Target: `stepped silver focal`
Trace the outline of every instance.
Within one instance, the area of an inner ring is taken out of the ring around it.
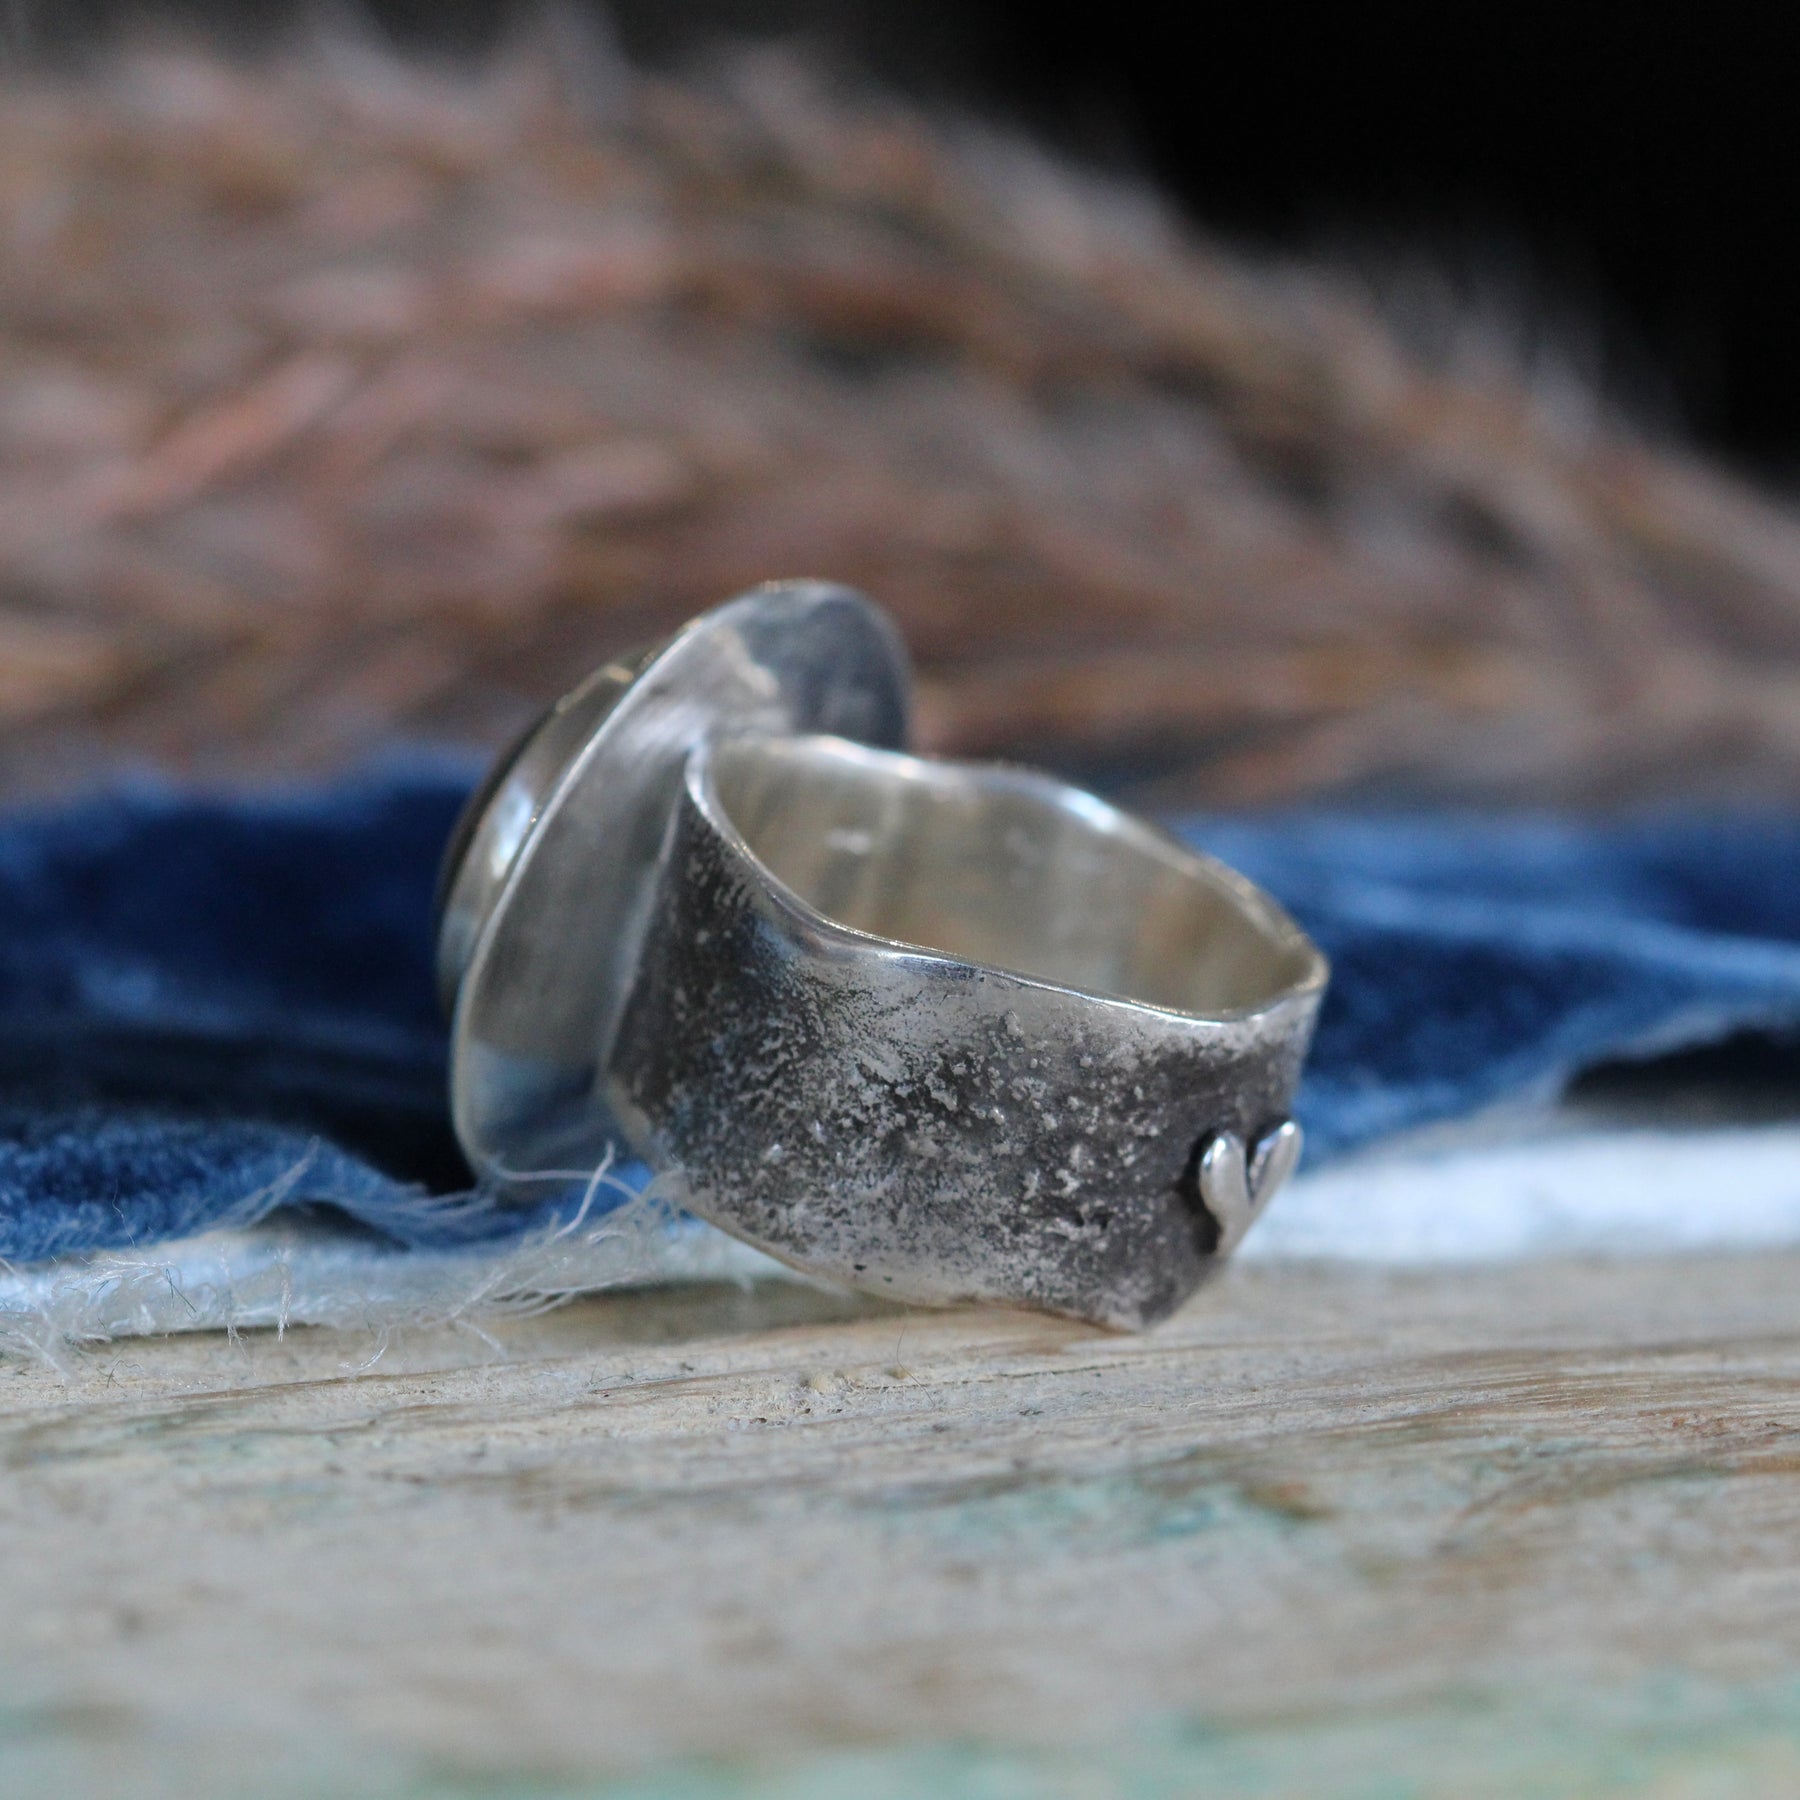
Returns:
[[[1077,788],[1029,771],[907,756],[908,671],[895,631],[870,601],[842,587],[794,581],[759,588],[696,619],[660,648],[603,667],[558,704],[494,770],[460,824],[445,861],[438,929],[439,982],[452,1019],[451,1101],[456,1131],[475,1168],[498,1187],[540,1193],[546,1173],[594,1168],[611,1152],[633,1153],[668,1178],[691,1211],[799,1269],[893,1299],[1030,1305],[1121,1328],[1148,1326],[1184,1301],[1241,1237],[1299,1156],[1289,1109],[1328,973],[1323,957],[1275,903],[1231,870]]]

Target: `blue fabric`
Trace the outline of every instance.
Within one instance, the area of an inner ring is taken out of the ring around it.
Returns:
[[[144,790],[0,823],[0,1256],[13,1260],[156,1241],[259,1211],[271,1198],[325,1199],[394,1237],[438,1242],[516,1228],[517,1216],[459,1206],[418,1207],[417,1187],[457,1188],[468,1180],[445,1118],[445,1044],[429,968],[430,915],[436,863],[468,783],[444,772],[364,781],[323,791],[237,803]]]
[[[1800,819],[1763,815],[1643,818],[1604,826],[1551,818],[1414,817],[1369,819],[1296,816],[1197,825],[1189,835],[1280,895],[1333,960],[1333,978],[1299,1107],[1315,1161],[1403,1129],[1465,1115],[1515,1095],[1553,1095],[1583,1070],[1612,1059],[1641,1058],[1759,1031],[1787,1041],[1800,1031]]]
[[[513,1232],[538,1219],[449,1198],[467,1183],[443,1112],[445,1042],[431,986],[430,911],[437,858],[467,787],[463,775],[428,769],[247,802],[146,790],[0,821],[0,1256],[16,1261],[179,1236],[280,1203],[329,1203],[362,1226],[409,1243]],[[1300,1107],[1315,1157],[1534,1090],[1547,1094],[1595,1062],[1721,1040],[1735,1032],[1800,1033],[1800,820],[1773,816],[1643,819],[1604,827],[1546,819],[1281,817],[1196,821],[1188,835],[1280,894],[1333,958],[1335,974]]]

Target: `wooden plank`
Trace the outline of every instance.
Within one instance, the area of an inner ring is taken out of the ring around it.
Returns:
[[[179,1770],[182,1793],[229,1792],[252,1751],[268,1776],[258,1792],[476,1793],[485,1781],[577,1784],[659,1767],[652,1793],[798,1792],[795,1758],[827,1792],[982,1791],[994,1757],[1045,1776],[1139,1769],[1139,1792],[1179,1792],[1235,1768],[1254,1792],[1349,1792],[1356,1771],[1424,1784],[1375,1792],[1517,1792],[1532,1743],[1566,1776],[1593,1758],[1670,1782],[1695,1758],[1784,1792],[1800,1786],[1800,1255],[1406,1273],[1290,1265],[1238,1266],[1165,1329],[1132,1339],[1020,1314],[904,1312],[783,1284],[616,1295],[496,1328],[501,1354],[466,1336],[414,1340],[359,1372],[369,1341],[325,1332],[134,1343],[88,1357],[69,1375],[18,1363],[0,1372],[0,1595],[6,1792],[111,1792],[108,1773]]]

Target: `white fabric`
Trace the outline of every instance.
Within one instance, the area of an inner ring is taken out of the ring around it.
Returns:
[[[1346,1160],[1295,1180],[1248,1237],[1242,1253],[1263,1258],[1316,1257],[1396,1264],[1476,1262],[1571,1254],[1642,1255],[1800,1245],[1800,1123],[1672,1128],[1607,1126],[1565,1115],[1529,1136],[1413,1143]]]
[[[1464,1263],[1574,1254],[1628,1256],[1800,1245],[1800,1122],[1668,1127],[1610,1122],[1567,1109],[1527,1125],[1494,1123],[1392,1145],[1296,1178],[1252,1230],[1242,1253],[1263,1260],[1306,1258],[1411,1265]],[[679,1218],[653,1196],[524,1242],[433,1251],[400,1250],[281,1215],[252,1229],[219,1231],[141,1252],[74,1257],[27,1269],[0,1269],[0,1348],[57,1357],[71,1343],[195,1329],[248,1329],[310,1324],[368,1328],[378,1344],[405,1326],[459,1324],[478,1331],[485,1318],[608,1287],[687,1279],[789,1277],[788,1270],[709,1227]]]

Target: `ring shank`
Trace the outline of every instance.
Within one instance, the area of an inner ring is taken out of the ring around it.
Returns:
[[[1225,1237],[1197,1184],[1206,1150],[1225,1133],[1250,1146],[1283,1129],[1325,978],[1324,963],[1276,907],[1234,876],[1087,796],[1040,776],[933,764],[817,738],[716,738],[691,752],[630,999],[606,1058],[606,1104],[646,1159],[700,1215],[806,1270],[901,1299],[1029,1304],[1127,1328],[1162,1318],[1205,1278]]]

